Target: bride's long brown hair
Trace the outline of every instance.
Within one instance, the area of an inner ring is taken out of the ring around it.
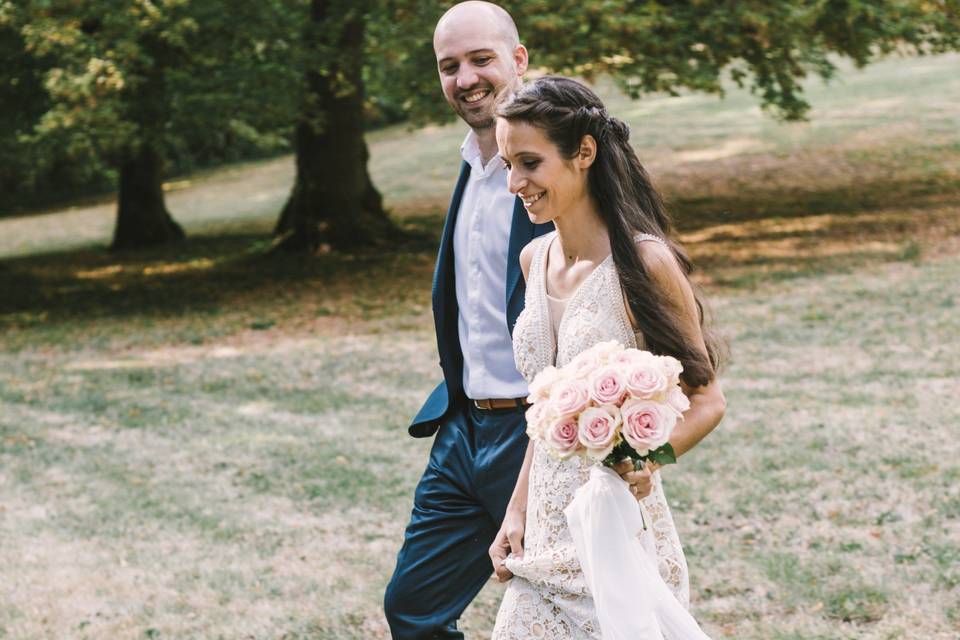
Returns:
[[[588,189],[608,230],[613,258],[630,308],[651,353],[675,356],[683,365],[683,380],[692,387],[707,385],[719,369],[725,353],[725,344],[715,335],[706,321],[702,296],[692,282],[700,323],[707,349],[706,354],[683,333],[680,312],[655,286],[636,248],[634,237],[637,233],[648,233],[665,239],[688,281],[694,265],[674,236],[673,224],[661,197],[628,141],[630,128],[622,121],[609,115],[599,97],[585,85],[571,79],[555,76],[544,76],[526,84],[497,107],[497,116],[512,122],[522,122],[541,128],[563,157],[572,158],[579,152],[583,136],[590,134],[597,142],[596,159],[588,171]]]

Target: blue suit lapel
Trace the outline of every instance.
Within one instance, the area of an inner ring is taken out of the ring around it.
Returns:
[[[520,198],[516,198],[513,213],[508,250],[507,265],[506,300],[508,305],[515,292],[522,274],[520,269],[519,256],[522,248],[532,240],[535,225],[531,222]]]

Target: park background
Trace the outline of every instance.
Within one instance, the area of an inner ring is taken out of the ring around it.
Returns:
[[[429,292],[436,247],[465,129],[447,117],[430,51],[432,25],[448,4],[427,2],[95,1],[84,3],[0,2],[0,332],[0,638],[388,638],[380,603],[431,442],[406,436],[407,423],[438,378]],[[691,569],[694,613],[713,637],[766,640],[953,639],[960,633],[960,317],[960,66],[956,2],[529,2],[508,2],[538,73],[550,69],[591,79],[615,115],[631,124],[633,145],[667,197],[734,358],[723,377],[728,417],[706,441],[663,475]],[[469,638],[488,636],[503,587],[491,581],[461,620]]]

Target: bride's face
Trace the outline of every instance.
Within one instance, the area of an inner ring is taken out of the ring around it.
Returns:
[[[587,170],[594,160],[596,147],[592,137],[585,136],[579,154],[571,158],[564,158],[554,143],[550,141],[543,129],[524,122],[511,122],[498,117],[496,136],[500,155],[508,170],[508,183],[510,192],[521,198],[532,222],[539,224],[554,220],[569,211],[579,209],[588,195]]]

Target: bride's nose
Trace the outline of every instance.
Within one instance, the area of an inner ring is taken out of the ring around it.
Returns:
[[[510,169],[508,172],[508,188],[511,193],[515,195],[519,193],[527,183],[526,179],[518,176],[516,171]]]

